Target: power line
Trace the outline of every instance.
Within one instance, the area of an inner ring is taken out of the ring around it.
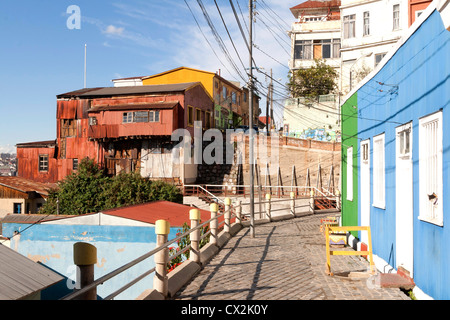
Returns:
[[[192,15],[197,25],[197,26],[208,44],[216,57],[222,65],[223,66],[226,68],[229,74],[232,74],[228,69],[227,67],[221,60],[214,49],[214,48],[209,41],[203,31],[194,14],[186,0],[184,0],[184,1]]]
[[[239,69],[231,57],[231,56],[228,51],[225,44],[216,29],[208,13],[201,0],[197,0],[197,2],[200,7],[202,11],[202,13],[214,36],[219,46],[225,55],[225,56],[230,63],[233,68],[239,76],[245,82],[247,81],[240,71]]]
[[[214,2],[218,11],[224,26],[231,42],[234,49],[245,71],[245,67],[244,63],[243,63],[238,51],[230,34],[227,26],[224,20],[220,9],[218,5],[216,0],[214,0]]]

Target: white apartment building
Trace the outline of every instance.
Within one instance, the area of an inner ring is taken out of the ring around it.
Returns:
[[[341,43],[340,0],[322,1],[308,0],[290,9],[296,20],[292,25],[290,32],[291,40],[291,58],[288,64],[291,72],[303,68],[308,68],[315,65],[315,59],[321,59],[340,73],[341,59],[340,55]],[[302,98],[286,99],[283,117],[284,135],[328,141],[336,140],[336,136],[340,131],[338,106],[340,98],[336,95],[319,96],[318,102],[312,103]]]
[[[291,70],[310,67],[314,65],[314,59],[323,59],[331,66],[339,69],[340,63],[341,33],[341,26],[339,16],[339,9],[340,1],[313,1],[309,0],[298,5],[290,9],[292,13],[297,20],[293,23],[290,33],[291,37],[291,59],[289,65]]]
[[[341,0],[340,12],[342,26],[341,57],[342,61],[341,68],[341,81],[340,85],[343,95],[347,94],[360,81],[371,71],[376,67],[386,54],[394,45],[408,27],[408,0]]]

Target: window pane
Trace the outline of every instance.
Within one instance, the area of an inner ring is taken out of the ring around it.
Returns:
[[[132,121],[132,113],[130,112],[125,112],[127,113],[123,113],[123,123],[131,123]]]
[[[193,124],[194,120],[193,119],[194,115],[193,113],[193,109],[192,107],[188,107],[188,124]]]
[[[369,21],[369,12],[364,12],[364,28],[363,33],[364,35],[368,35],[370,34]]]
[[[399,6],[398,4],[393,6],[393,30],[398,30],[399,28]]]
[[[405,132],[405,153],[408,154],[410,153],[410,132],[409,130]]]
[[[39,171],[48,171],[48,155],[40,155],[39,158]]]
[[[76,170],[78,170],[78,159],[73,159],[73,168],[74,172]]]
[[[160,111],[155,111],[155,116],[154,119],[155,117],[154,121],[156,122],[159,122],[160,120]]]
[[[148,122],[149,116],[147,111],[141,111],[137,112],[134,112],[134,122]]]
[[[303,59],[312,59],[312,48],[311,44],[306,44],[304,47],[303,55]]]
[[[331,58],[331,45],[329,44],[324,44],[322,47],[322,57],[325,58]]]
[[[340,43],[333,43],[333,58],[339,58],[340,56]]]

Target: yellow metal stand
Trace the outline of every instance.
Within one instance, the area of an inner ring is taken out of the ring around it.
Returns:
[[[333,226],[326,226],[325,230],[326,244],[326,250],[327,260],[326,271],[328,275],[332,276],[330,258],[331,255],[354,255],[369,256],[370,266],[370,274],[376,274],[375,266],[373,260],[372,250],[371,233],[369,226],[347,226],[343,227]],[[336,250],[330,251],[330,240],[329,235],[333,232],[343,232],[343,231],[347,232],[352,231],[368,231],[368,247],[369,247],[368,251],[358,251]]]

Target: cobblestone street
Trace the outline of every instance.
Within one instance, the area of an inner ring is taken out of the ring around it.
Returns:
[[[349,273],[364,275],[369,265],[368,261],[358,256],[331,256],[331,266],[334,276],[328,276],[325,272],[326,263],[325,240],[319,229],[320,219],[329,215],[317,214],[255,226],[255,238],[250,237],[249,228],[244,228],[230,240],[210,262],[174,297],[178,300],[338,300],[410,300],[404,292],[396,288],[380,288],[372,285],[371,278],[365,277],[361,278],[349,277]]]

